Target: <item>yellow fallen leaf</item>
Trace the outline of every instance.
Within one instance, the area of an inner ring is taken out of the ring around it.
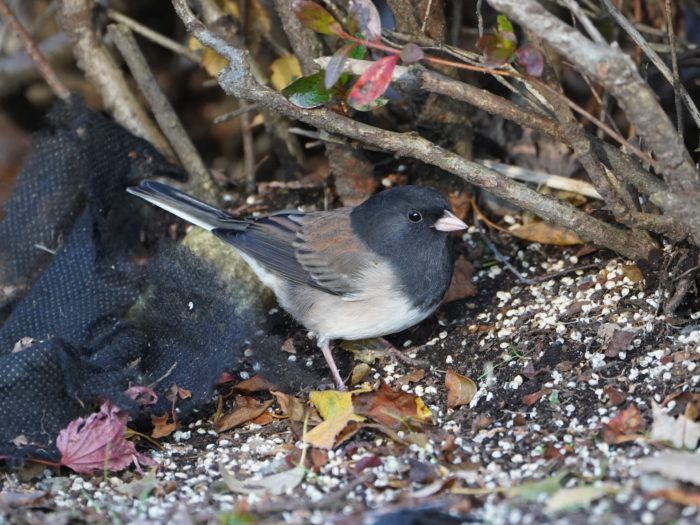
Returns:
[[[561,246],[565,246],[579,244],[583,242],[575,232],[543,221],[540,221],[506,230],[507,232],[514,236],[528,241]]]
[[[364,421],[363,417],[355,414],[352,399],[353,392],[327,391],[315,391],[310,393],[309,400],[313,404],[324,421],[305,434],[303,438],[304,442],[323,449],[329,449],[333,448],[337,436],[347,425],[351,421]]]
[[[300,65],[298,60],[294,55],[290,54],[278,58],[270,64],[271,78],[270,80],[273,88],[280,91],[294,81],[302,76]]]

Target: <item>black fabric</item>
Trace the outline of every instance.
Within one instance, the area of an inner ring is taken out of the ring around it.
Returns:
[[[28,455],[56,459],[55,437],[72,419],[90,413],[98,400],[107,398],[133,413],[137,407],[123,393],[131,384],[154,385],[160,399],[152,411],[163,414],[171,404],[164,396],[173,383],[192,392],[192,397],[177,401],[180,418],[211,399],[216,379],[222,372],[236,368],[243,352],[257,338],[256,348],[279,344],[261,329],[261,311],[242,286],[217,279],[217,272],[181,246],[165,242],[145,265],[143,261],[142,233],[154,209],[126,192],[124,188],[152,175],[182,177],[181,172],[167,163],[150,145],[104,117],[87,109],[78,99],[60,105],[50,114],[48,128],[36,137],[0,226],[0,457],[17,462]]]

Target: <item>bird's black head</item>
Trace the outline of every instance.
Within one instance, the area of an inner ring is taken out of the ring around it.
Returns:
[[[466,225],[451,213],[450,205],[444,197],[432,189],[414,186],[407,186],[387,190],[373,196],[351,212],[351,220],[353,231],[371,250],[389,261],[393,266],[403,286],[418,306],[439,301],[447,288],[452,274],[452,258],[447,242],[447,232],[465,229]]]

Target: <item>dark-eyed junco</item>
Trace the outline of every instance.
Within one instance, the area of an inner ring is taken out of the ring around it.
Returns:
[[[152,181],[146,181],[128,191],[212,233],[235,248],[263,282],[273,290],[281,306],[302,325],[314,332],[338,388],[345,388],[330,351],[330,341],[334,339],[354,340],[385,335],[400,331],[420,322],[436,309],[449,286],[453,270],[453,258],[447,242],[447,232],[465,229],[467,225],[453,214],[445,198],[430,188],[408,186],[381,191],[357,207],[310,213],[283,212],[262,218],[242,219],[200,201],[168,185]]]

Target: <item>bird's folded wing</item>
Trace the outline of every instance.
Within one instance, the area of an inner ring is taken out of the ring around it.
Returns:
[[[360,294],[359,277],[366,260],[363,256],[363,244],[351,236],[349,209],[341,209],[330,212],[303,214],[276,214],[256,221],[243,232],[216,228],[213,233],[239,250],[254,259],[267,270],[294,283],[308,285],[351,300]]]
[[[309,214],[303,218],[301,231],[297,235],[295,245],[296,258],[305,270],[309,272],[315,282],[348,300],[359,299],[363,296],[362,276],[365,269],[371,263],[372,256],[365,245],[353,234],[350,219],[350,208],[342,208],[330,212]]]

